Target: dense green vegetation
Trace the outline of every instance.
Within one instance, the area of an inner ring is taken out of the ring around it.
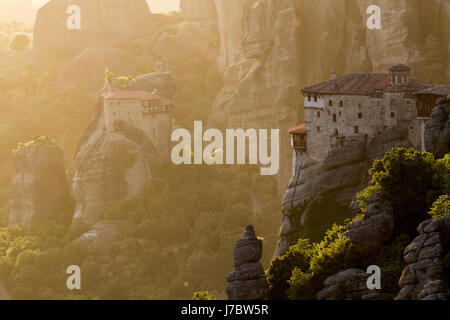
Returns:
[[[383,298],[392,299],[399,292],[398,281],[405,266],[403,259],[403,252],[406,247],[416,235],[416,228],[420,222],[427,219],[427,212],[433,207],[430,213],[438,218],[448,214],[448,197],[450,182],[450,155],[448,154],[442,159],[436,159],[431,153],[419,152],[412,149],[394,148],[381,160],[375,162],[370,172],[372,176],[372,184],[359,195],[359,201],[364,212],[368,198],[375,192],[382,192],[383,197],[393,204],[396,228],[392,242],[377,252],[354,244],[348,238],[343,235],[349,222],[331,227],[322,240],[300,239],[297,244],[291,247],[286,254],[273,260],[270,266],[266,272],[270,287],[271,299],[299,299],[304,300],[315,299],[316,295],[323,287],[323,282],[330,276],[338,272],[351,268],[358,268],[364,270],[370,265],[378,265],[383,271],[382,282]],[[345,284],[341,284],[336,288],[335,297],[339,298],[345,296]]]
[[[31,232],[26,234],[19,227],[0,228],[0,281],[8,285],[12,298],[43,299],[172,299],[191,298],[193,292],[207,290],[220,298],[225,298],[225,276],[233,267],[233,253],[234,245],[248,223],[254,224],[259,235],[263,236],[265,245],[263,262],[267,264],[274,249],[278,233],[277,224],[273,223],[279,216],[276,184],[273,178],[260,176],[257,168],[197,167],[178,167],[167,164],[154,169],[155,175],[149,182],[141,194],[101,213],[100,219],[121,221],[124,231],[106,256],[101,253],[74,240],[89,229],[79,221],[70,226],[72,206],[52,220],[35,227]],[[82,290],[74,293],[65,288],[65,268],[74,264],[80,266],[83,277]],[[252,204],[252,199],[264,203],[262,212],[256,211]]]

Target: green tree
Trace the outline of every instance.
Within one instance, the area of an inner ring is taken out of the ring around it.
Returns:
[[[426,219],[428,210],[436,199],[445,192],[449,171],[445,164],[437,161],[431,153],[420,152],[413,149],[395,148],[385,155],[384,159],[376,161],[369,172],[372,176],[372,185],[378,187],[383,191],[385,196],[393,205],[395,214],[397,231],[411,234],[420,222]]]
[[[14,37],[10,45],[10,48],[14,50],[21,51],[27,49],[30,43],[29,37],[23,34],[19,34]]]

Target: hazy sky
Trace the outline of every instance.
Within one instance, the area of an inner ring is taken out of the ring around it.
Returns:
[[[167,12],[180,9],[179,8],[179,6],[180,0],[146,0],[149,4],[152,11],[153,12]],[[50,0],[32,0],[33,4],[34,4],[39,7],[49,1]]]

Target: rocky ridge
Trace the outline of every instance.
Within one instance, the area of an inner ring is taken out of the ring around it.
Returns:
[[[324,283],[325,288],[318,293],[317,294],[317,300],[375,300],[380,298],[380,293],[376,290],[369,290],[367,286],[367,281],[369,274],[359,269],[354,268],[352,269],[348,269],[338,273],[326,279]],[[342,285],[342,292],[339,294],[339,286]]]
[[[447,292],[448,288],[443,276],[444,267],[442,261],[443,256],[450,245],[450,216],[443,219],[435,220],[429,220],[422,222],[416,230],[420,233],[404,251],[404,259],[408,264],[399,280],[399,285],[401,289],[395,300],[448,300]]]

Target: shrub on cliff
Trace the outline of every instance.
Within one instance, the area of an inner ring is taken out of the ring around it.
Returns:
[[[304,270],[300,267],[295,267],[288,282],[290,287],[287,291],[289,299],[296,300],[312,300],[316,298],[316,294],[323,288],[324,281],[330,276],[340,271],[364,264],[365,255],[348,238],[343,235],[347,227],[334,225],[326,234],[324,238],[320,243],[314,244],[311,248],[309,253],[310,259],[309,267]]]
[[[450,197],[447,195],[442,195],[433,205],[429,213],[435,221],[436,220],[443,218],[447,216],[450,216]]]
[[[205,300],[216,300],[215,296],[208,293],[210,292],[206,291],[202,291],[200,292],[195,292],[193,296],[192,300],[200,301]]]
[[[267,278],[270,290],[270,300],[283,300],[287,298],[286,291],[289,287],[289,283],[288,282],[294,269],[298,267],[303,270],[307,269],[310,261],[311,245],[310,240],[300,239],[298,243],[290,248],[285,255],[275,258],[271,263],[266,273]]]

